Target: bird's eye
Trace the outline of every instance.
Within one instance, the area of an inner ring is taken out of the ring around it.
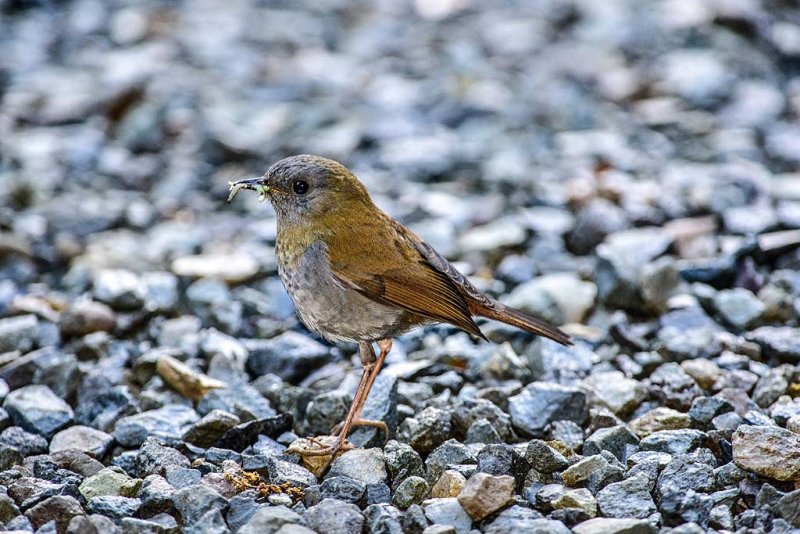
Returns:
[[[305,194],[309,190],[309,185],[306,181],[302,180],[295,180],[292,184],[292,188],[295,193],[299,195]]]

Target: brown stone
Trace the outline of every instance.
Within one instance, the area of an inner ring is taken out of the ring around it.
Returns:
[[[513,477],[505,475],[501,476],[495,476],[484,473],[475,473],[465,484],[458,497],[458,502],[474,521],[479,521],[510,504],[513,500],[515,482]]]
[[[442,498],[457,497],[461,492],[467,479],[459,472],[452,470],[445,470],[432,487],[430,496],[433,498]]]
[[[86,515],[80,504],[74,497],[58,495],[49,498],[41,502],[27,511],[25,515],[36,530],[53,519],[56,524],[56,528],[58,532],[64,532],[72,519],[77,516]]]
[[[763,476],[783,481],[800,481],[800,435],[779,427],[757,426],[742,425],[734,432],[732,441],[733,459],[737,466],[745,470],[753,472]]]

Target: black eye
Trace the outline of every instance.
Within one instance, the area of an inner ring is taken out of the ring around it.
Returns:
[[[294,180],[292,184],[292,189],[296,194],[301,195],[305,194],[309,190],[309,185],[306,181],[302,180]]]

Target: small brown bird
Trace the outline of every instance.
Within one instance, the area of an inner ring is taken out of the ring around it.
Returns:
[[[331,341],[345,341],[358,343],[363,372],[350,409],[333,445],[306,452],[305,456],[334,456],[338,451],[351,448],[346,439],[351,427],[359,425],[379,427],[389,436],[385,422],[361,419],[362,409],[383,362],[392,347],[392,338],[417,326],[440,322],[451,324],[482,339],[486,339],[473,318],[479,316],[497,320],[566,345],[571,344],[569,336],[559,329],[480,293],[473,284],[421,238],[376,207],[362,183],[344,166],[332,160],[312,155],[298,155],[279,160],[261,177],[230,182],[229,203],[241,189],[256,190],[261,201],[269,198],[277,214],[277,233],[276,252],[279,275],[303,323],[311,330]],[[372,347],[373,341],[381,349],[377,357]]]

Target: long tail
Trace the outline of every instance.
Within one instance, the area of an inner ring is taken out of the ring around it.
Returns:
[[[471,310],[473,314],[500,321],[531,333],[549,338],[563,345],[573,345],[570,336],[557,327],[551,325],[545,321],[532,316],[519,310],[504,305],[496,301],[492,300],[490,305],[483,305],[479,304]]]

